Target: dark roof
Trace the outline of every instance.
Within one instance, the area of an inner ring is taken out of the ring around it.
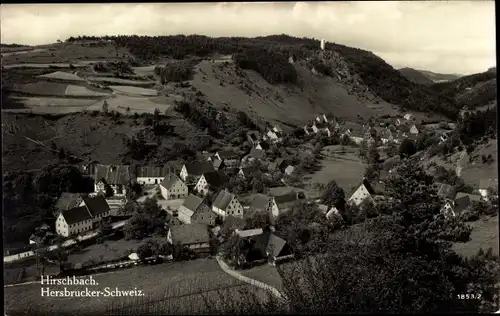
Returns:
[[[77,207],[66,210],[63,211],[62,214],[64,218],[68,225],[70,225],[81,222],[86,220],[90,220],[92,219],[92,215],[91,214],[85,206],[80,206],[82,207]]]
[[[250,131],[246,134],[254,141],[258,141],[259,139],[259,132],[257,131]]]
[[[239,158],[239,155],[233,151],[229,150],[224,150],[226,151],[221,151],[217,152],[218,156],[222,159],[235,159]]]
[[[214,206],[222,210],[225,210],[226,208],[234,197],[235,197],[233,194],[226,190],[221,190],[223,191],[220,191],[217,197],[213,203]]]
[[[212,172],[204,173],[203,176],[208,184],[209,184],[211,188],[220,188],[226,181],[226,176],[221,172],[214,171]]]
[[[328,127],[328,124],[324,122],[320,123],[319,124],[316,120],[315,125],[318,129],[323,129]]]
[[[259,159],[263,158],[265,153],[264,150],[260,149],[252,148],[251,153],[250,151],[250,156],[252,156],[254,158]]]
[[[130,168],[130,166],[126,165],[96,165],[96,173],[95,180],[97,181],[104,180],[107,184],[112,185],[116,185],[120,184],[122,185],[126,185],[130,183],[132,178]]]
[[[186,224],[182,225],[174,226],[170,228],[172,240],[172,244],[178,244],[187,245],[197,243],[208,243],[209,239],[208,226],[203,224]]]
[[[498,181],[495,179],[482,179],[480,180],[479,189],[487,189],[491,188],[495,189],[498,188]]]
[[[439,184],[438,187],[438,193],[437,191],[438,196],[440,196],[444,198],[453,199],[455,198],[456,194],[455,188],[453,186],[446,184]]]
[[[205,162],[193,162],[185,164],[187,171],[189,175],[201,175],[205,173],[214,171],[214,167],[212,163],[207,161],[203,161]]]
[[[201,207],[203,203],[203,199],[193,194],[190,194],[184,201],[184,202],[182,205],[182,206],[193,213],[189,214],[185,214],[189,216],[188,217],[192,216],[195,211],[200,207]]]
[[[246,177],[253,174],[257,173],[260,170],[258,166],[249,166],[251,167],[240,168],[240,170],[244,173],[242,174]]]
[[[67,210],[71,208],[78,207],[81,202],[82,197],[81,194],[77,193],[73,193],[63,192],[57,201],[55,205],[55,209],[59,211],[62,211]]]
[[[177,181],[181,181],[181,179],[175,174],[167,174],[164,179],[160,184],[162,186],[167,189],[170,189]]]
[[[268,142],[264,141],[260,141],[259,143],[263,150],[266,150],[270,148],[270,146]]]
[[[374,195],[376,192],[373,187],[373,186],[367,179],[363,179],[362,183],[360,185],[364,185],[367,190],[368,191],[370,195]],[[356,191],[359,187],[359,185],[358,188],[356,188]]]
[[[297,192],[290,192],[285,194],[277,196],[274,196],[274,199],[277,204],[283,204],[293,202],[299,199]]]
[[[277,236],[269,231],[265,231],[261,234],[255,235],[250,238],[255,242],[254,245],[255,248],[260,250],[263,254],[267,254],[269,251],[270,256],[278,257],[281,252],[286,244],[285,240]]]
[[[224,166],[224,164],[223,160],[217,159],[216,159],[212,161],[214,168],[217,168],[218,169]]]
[[[267,206],[268,206],[270,201],[271,201],[271,197],[267,196],[263,194],[257,194],[252,200],[250,208],[256,210],[266,210]]]
[[[104,197],[102,195],[98,195],[94,197],[84,197],[83,200],[85,202],[85,206],[86,206],[93,217],[95,217],[100,214],[110,213],[110,208]]]
[[[460,192],[456,194],[455,203],[455,211],[460,212],[464,210],[471,205],[472,202],[477,202],[481,201],[481,197],[478,195],[469,194],[461,192]]]
[[[153,178],[165,177],[170,173],[174,173],[176,172],[171,169],[171,166],[166,165],[164,166],[141,166],[137,167],[136,172],[136,177]]]

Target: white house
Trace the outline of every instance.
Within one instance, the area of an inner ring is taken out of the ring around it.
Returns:
[[[209,225],[214,225],[215,223],[216,215],[204,202],[201,198],[195,195],[191,194],[185,199],[183,204],[179,207],[178,212],[178,218],[182,223],[187,224],[196,224],[194,223]]]
[[[176,173],[170,166],[140,166],[142,167],[137,167],[136,172],[136,182],[140,184],[151,184],[149,185],[160,184],[164,180],[167,175],[171,173]]]
[[[273,197],[269,205],[271,219],[276,219],[279,215],[284,213],[288,211],[294,204],[297,200],[305,199],[305,195],[301,192],[292,192],[294,191],[281,195]]]
[[[185,164],[182,168],[180,174],[180,178],[187,184],[195,184],[204,173],[211,172],[215,170],[213,164],[207,160],[202,162],[193,162]]]
[[[224,162],[224,164],[228,167],[233,167],[238,165],[240,160],[238,154],[232,151],[218,151],[215,156],[220,160]]]
[[[327,123],[319,123],[313,122],[313,123],[311,127],[314,133],[318,133],[321,131],[322,131],[327,134],[328,137],[331,137],[332,134],[328,126],[327,127]]]
[[[351,203],[357,206],[359,206],[363,203],[365,202],[369,202],[375,204],[375,201],[373,197],[374,193],[374,191],[372,187],[369,182],[365,179],[364,179],[361,184],[353,193],[347,202],[351,204]]]
[[[126,190],[127,186],[131,183],[133,178],[131,173],[130,166],[126,165],[97,165],[96,167],[94,192],[106,194],[106,187],[110,186],[115,196],[126,196]]]
[[[220,172],[214,171],[212,172],[206,173],[202,175],[195,186],[195,190],[201,194],[205,195],[210,192],[215,192],[219,190],[223,186],[227,179],[227,177]]]
[[[413,115],[409,113],[404,115],[404,119],[410,121],[408,120],[413,120]]]
[[[165,200],[180,199],[186,198],[188,195],[188,188],[186,184],[175,174],[169,174],[160,184],[160,188],[161,194]]]
[[[494,190],[492,191],[498,190],[498,183],[496,180],[490,179],[481,179],[480,181],[479,188],[479,192],[481,196],[484,200],[489,200],[491,194],[490,190]]]
[[[295,170],[294,166],[289,165],[289,167],[288,165],[285,169],[285,174],[290,176],[294,171]]]
[[[416,124],[412,125],[410,129],[410,133],[414,135],[418,135],[419,133],[419,131],[416,125],[414,125]]]
[[[223,218],[230,216],[239,217],[243,217],[243,207],[238,200],[235,195],[224,189],[220,191],[212,206],[212,210],[218,215]]]

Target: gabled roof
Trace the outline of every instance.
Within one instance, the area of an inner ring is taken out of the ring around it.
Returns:
[[[212,163],[207,161],[203,161],[205,162],[193,162],[185,164],[185,166],[189,175],[201,175],[205,173],[214,171],[214,167]]]
[[[456,212],[460,212],[464,210],[469,206],[470,206],[472,202],[480,202],[481,200],[481,196],[477,195],[469,194],[461,192],[460,192],[456,194],[455,203],[455,210]]]
[[[286,243],[285,240],[270,232],[266,231],[261,234],[252,236],[251,239],[255,241],[254,247],[260,250],[264,254],[268,254],[269,256],[278,257],[282,251]]]
[[[258,229],[240,230],[236,230],[235,233],[241,237],[244,238],[253,236],[262,234],[263,233],[263,229],[261,228],[256,228]]]
[[[186,245],[198,243],[208,243],[209,239],[208,226],[203,224],[186,224],[173,226],[170,229],[172,241],[173,244],[177,244]]]
[[[250,152],[250,156],[256,159],[261,159],[263,158],[265,154],[264,150],[260,149],[252,148],[252,150]]]
[[[225,151],[221,151],[217,152],[217,153],[222,160],[233,159],[238,159],[239,157],[239,155],[235,152],[231,150],[223,150]]]
[[[309,133],[314,133],[314,131],[311,126],[307,125],[303,127],[305,128],[304,129]]]
[[[294,191],[281,195],[277,196],[274,196],[274,200],[276,203],[276,204],[280,205],[293,202],[299,200],[299,196],[297,192],[292,192]]]
[[[171,174],[166,175],[164,179],[160,184],[163,187],[168,190],[169,189],[178,181],[183,181],[175,174],[171,173]]]
[[[80,206],[82,207],[77,207],[62,211],[62,215],[64,218],[67,224],[70,225],[81,222],[86,220],[90,220],[92,219],[92,215],[91,214],[85,206]]]
[[[262,210],[262,211],[266,210],[272,198],[263,194],[258,194],[253,197],[250,208],[256,210]]]
[[[97,181],[104,180],[107,184],[112,185],[126,185],[130,183],[132,178],[131,173],[130,166],[126,165],[96,165],[96,173],[95,180]]]
[[[213,203],[213,207],[214,206],[222,210],[225,210],[229,204],[235,196],[236,195],[234,195],[225,189],[220,191],[217,197]]]
[[[104,197],[102,195],[98,195],[94,197],[83,197],[83,200],[90,213],[94,218],[98,215],[108,213],[110,212],[110,208]]]
[[[195,195],[191,194],[183,201],[185,202],[181,205],[185,208],[179,208],[179,212],[185,212],[187,217],[191,217],[199,208],[203,206],[203,200],[199,197]]]
[[[289,166],[286,167],[285,172],[287,173],[291,173],[295,170],[294,166],[289,165]]]
[[[226,177],[223,173],[215,171],[212,172],[204,173],[203,176],[210,187],[214,189],[222,187],[222,185],[226,182],[227,178]]]
[[[59,211],[62,211],[70,209],[76,207],[78,207],[81,201],[82,197],[82,195],[78,193],[73,193],[63,192],[57,201],[55,205],[55,209]]]
[[[456,192],[453,186],[446,184],[438,184],[438,190],[437,194],[443,198],[454,199],[456,195]]]
[[[260,171],[258,166],[251,166],[249,167],[240,168],[241,171],[245,177],[252,175]]]
[[[164,166],[141,166],[137,167],[136,172],[136,177],[147,178],[156,178],[165,177],[170,173],[174,173],[170,166],[166,165]]]
[[[218,169],[224,166],[224,164],[223,160],[217,159],[216,159],[212,161],[214,168]]]

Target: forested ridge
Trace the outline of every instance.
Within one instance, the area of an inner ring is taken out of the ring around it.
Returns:
[[[290,84],[296,83],[296,74],[293,67],[288,63],[288,58],[293,55],[299,58],[307,57],[312,50],[319,50],[319,40],[304,38],[298,38],[285,35],[276,35],[252,38],[232,37],[214,38],[197,35],[177,35],[173,36],[107,36],[102,39],[113,40],[116,45],[128,48],[132,54],[141,60],[149,62],[157,60],[161,57],[171,57],[175,59],[183,59],[194,56],[205,57],[213,53],[228,54],[234,54],[235,60],[241,68],[253,69],[258,72],[269,82],[273,84],[285,83]],[[456,118],[459,109],[451,97],[439,93],[429,88],[413,83],[401,75],[398,71],[371,52],[334,43],[326,43],[326,49],[338,52],[349,64],[352,72],[356,72],[371,91],[387,102],[401,106],[405,109],[440,113],[452,119]],[[91,40],[96,40],[100,38],[83,36],[78,38],[71,37],[66,41]]]

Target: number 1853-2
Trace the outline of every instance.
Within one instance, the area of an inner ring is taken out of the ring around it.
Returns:
[[[481,294],[457,294],[457,298],[462,300],[471,299],[479,299],[481,298]]]

